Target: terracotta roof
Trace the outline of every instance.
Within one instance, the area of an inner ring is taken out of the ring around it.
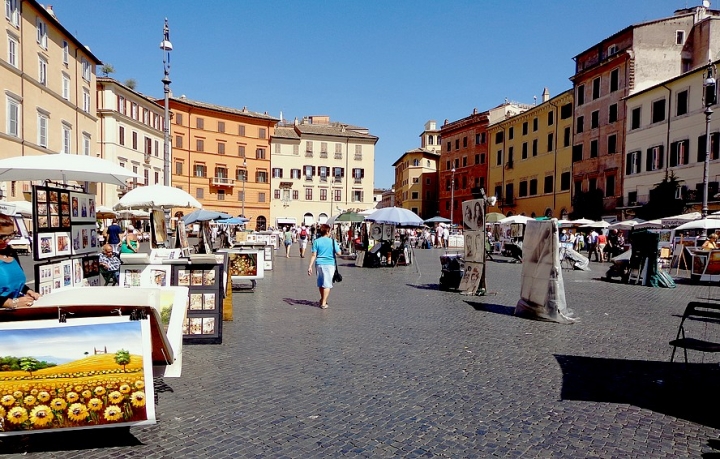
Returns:
[[[392,165],[394,167],[401,162],[406,155],[414,153],[422,153],[425,155],[435,156],[440,157],[442,153],[435,151],[430,150],[420,147],[422,148],[418,148],[411,150],[406,151],[403,155],[395,161]]]
[[[182,97],[170,97],[170,100],[179,103],[210,110],[221,111],[226,113],[271,121],[280,121],[279,119],[266,114],[250,111],[245,108],[238,110],[240,109],[231,108],[193,100]]]
[[[296,132],[293,127],[276,127],[274,131],[273,138],[299,139],[300,137]]]
[[[294,126],[295,130],[301,134],[320,135],[338,137],[359,138],[377,141],[378,137],[368,134],[361,133],[351,129],[349,129],[347,125],[342,125],[338,123],[320,125],[306,124],[301,123],[296,126]],[[365,129],[363,128],[355,128],[358,129]]]

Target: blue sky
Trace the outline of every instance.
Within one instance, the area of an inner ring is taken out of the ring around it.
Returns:
[[[419,136],[427,120],[456,120],[502,103],[505,98],[529,104],[547,87],[552,97],[572,87],[568,78],[574,73],[573,57],[608,36],[632,24],[673,15],[674,10],[699,5],[702,0],[442,0],[350,1],[198,0],[48,0],[62,24],[103,61],[116,67],[113,77],[121,81],[133,78],[140,93],[162,98],[162,53],[159,48],[164,18],[168,17],[174,49],[171,56],[171,87],[174,95],[235,108],[243,108],[289,119],[312,115],[329,115],[332,120],[367,127],[376,137],[375,187],[391,187],[395,175],[391,165],[405,151],[419,147]],[[720,1],[716,0],[712,7],[720,8]]]

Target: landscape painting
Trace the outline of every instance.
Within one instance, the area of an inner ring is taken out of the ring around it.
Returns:
[[[0,436],[19,435],[48,431],[153,424],[155,420],[150,328],[149,320],[131,321],[126,317],[101,317],[95,318],[70,319],[66,324],[51,320],[0,323]]]

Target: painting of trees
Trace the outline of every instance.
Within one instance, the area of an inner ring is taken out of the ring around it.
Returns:
[[[115,354],[114,359],[117,364],[123,367],[123,371],[126,371],[126,367],[131,361],[130,352],[124,349],[119,349]]]

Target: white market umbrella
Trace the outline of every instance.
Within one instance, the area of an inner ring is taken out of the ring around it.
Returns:
[[[0,212],[1,212],[7,215],[19,214],[24,217],[28,218],[32,218],[33,213],[32,208],[32,204],[27,201],[0,201]]]
[[[529,222],[532,218],[526,216],[518,215],[514,215],[500,220],[498,223],[505,225],[508,224],[526,224],[528,220]]]
[[[147,186],[140,186],[126,193],[113,208],[116,210],[156,208],[186,207],[202,208],[202,204],[185,191],[175,187],[160,185],[151,185]]]
[[[138,175],[108,160],[92,156],[59,153],[28,156],[13,157],[0,160],[0,181],[14,181],[51,180],[65,182],[69,181],[107,183],[125,187],[127,179],[140,179]]]
[[[367,216],[373,214],[377,209],[372,208],[374,209],[369,209],[359,212],[357,212],[361,215]]]
[[[651,220],[636,224],[633,229],[655,228],[662,228],[662,223],[661,219],[654,219],[656,220]]]
[[[580,226],[582,228],[608,228],[611,224],[605,221],[600,221],[592,222],[591,220],[591,223]]]
[[[122,210],[117,212],[118,217],[125,219],[149,219],[150,215],[149,212],[137,209],[131,209],[129,210]]]
[[[635,220],[631,219],[614,223],[609,226],[609,229],[628,230],[632,229],[639,224],[645,221],[640,219]]]
[[[568,223],[572,225],[588,225],[594,223],[596,223],[592,220],[587,219],[583,218],[580,218],[580,219],[569,221]]]
[[[407,209],[396,207],[380,208],[364,219],[368,221],[379,223],[393,224],[398,226],[419,227],[424,225],[424,221],[415,213]]]
[[[110,208],[111,207],[101,206],[97,206],[96,209],[96,217],[100,219],[115,218],[117,217],[117,213]]]
[[[696,229],[706,230],[713,229],[720,229],[720,219],[709,219],[705,219],[695,220],[683,224],[675,228],[675,230],[689,230]]]

